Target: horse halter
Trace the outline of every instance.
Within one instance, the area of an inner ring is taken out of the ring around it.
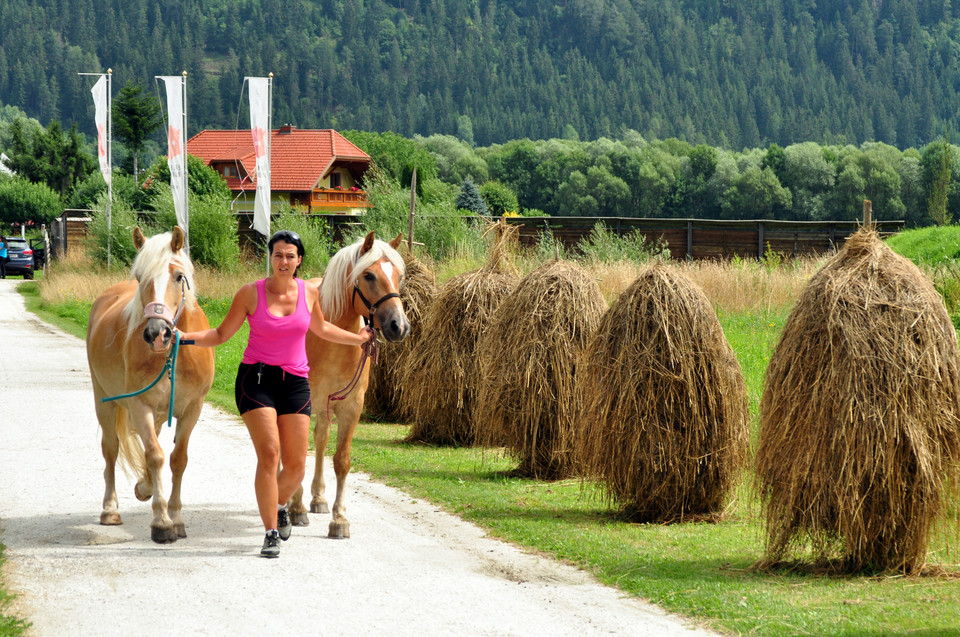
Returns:
[[[388,293],[372,304],[367,300],[355,282],[353,293],[353,297],[355,300],[356,295],[359,295],[363,303],[369,312],[369,319],[365,319],[370,327],[375,329],[374,322],[374,316],[380,304],[392,298],[401,298],[399,293],[394,292]]]
[[[149,303],[144,306],[144,319],[150,319],[157,318],[166,322],[170,327],[174,327],[179,319],[183,309],[186,296],[186,290],[190,287],[187,277],[183,276],[181,280],[181,300],[175,315],[166,304],[160,301],[156,301]]]

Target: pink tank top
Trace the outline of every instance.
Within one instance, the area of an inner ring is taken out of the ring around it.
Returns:
[[[296,279],[298,286],[298,295],[296,311],[289,316],[277,317],[269,312],[266,299],[265,280],[257,280],[257,306],[255,312],[247,317],[250,329],[248,343],[241,362],[248,364],[261,363],[280,367],[285,371],[297,376],[308,377],[309,367],[305,349],[305,337],[311,321],[311,315],[307,306],[304,280]]]

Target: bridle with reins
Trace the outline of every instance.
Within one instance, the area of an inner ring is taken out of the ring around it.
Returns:
[[[392,298],[401,298],[399,293],[393,292],[384,295],[374,303],[370,303],[360,289],[355,281],[351,299],[352,304],[358,295],[369,313],[369,317],[364,317],[364,323],[374,331],[374,338],[361,345],[361,356],[356,370],[353,377],[346,387],[328,395],[327,408],[327,419],[330,420],[329,410],[331,401],[343,400],[354,389],[362,375],[367,359],[371,359],[371,365],[376,365],[378,356],[378,351],[376,341],[376,328],[374,322],[375,314],[381,303]]]

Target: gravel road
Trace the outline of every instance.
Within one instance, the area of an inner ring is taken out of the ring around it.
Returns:
[[[150,506],[134,499],[132,479],[117,471],[122,527],[98,525],[103,486],[99,436],[83,341],[41,321],[26,311],[14,288],[20,280],[0,279],[0,541],[7,547],[4,575],[9,590],[18,596],[11,610],[33,623],[28,634],[40,636],[181,635],[465,635],[469,636],[714,635],[643,601],[626,597],[574,568],[487,537],[481,529],[354,472],[347,487],[352,539],[335,541],[326,537],[328,515],[311,515],[311,526],[296,529],[276,561],[258,557],[263,533],[256,510],[253,483],[255,456],[240,418],[207,405],[190,442],[190,461],[182,486],[187,538],[170,545],[154,545],[149,535]],[[165,426],[159,439],[168,455],[172,447],[172,431]]]

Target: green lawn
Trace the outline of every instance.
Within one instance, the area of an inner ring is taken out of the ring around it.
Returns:
[[[572,563],[594,574],[602,581],[724,632],[769,635],[884,635],[891,634],[960,635],[960,581],[955,577],[827,576],[798,572],[754,572],[751,567],[763,554],[763,527],[759,507],[747,484],[740,486],[723,522],[664,525],[628,523],[618,518],[592,483],[575,480],[549,483],[508,477],[516,463],[493,450],[439,448],[402,443],[409,429],[407,425],[362,423],[354,439],[353,467],[477,524],[495,536]],[[747,382],[754,430],[764,372],[786,318],[786,311],[772,314],[720,314],[724,331],[739,360]],[[217,352],[217,380],[209,400],[232,411],[233,376],[245,342],[242,334]],[[956,554],[946,552],[945,532],[933,539],[930,561],[958,573]],[[212,323],[217,324],[226,310],[226,301],[202,300]],[[64,308],[69,320],[85,318],[82,308]],[[57,313],[61,308],[46,308],[45,312]],[[39,304],[28,296],[31,308]]]

